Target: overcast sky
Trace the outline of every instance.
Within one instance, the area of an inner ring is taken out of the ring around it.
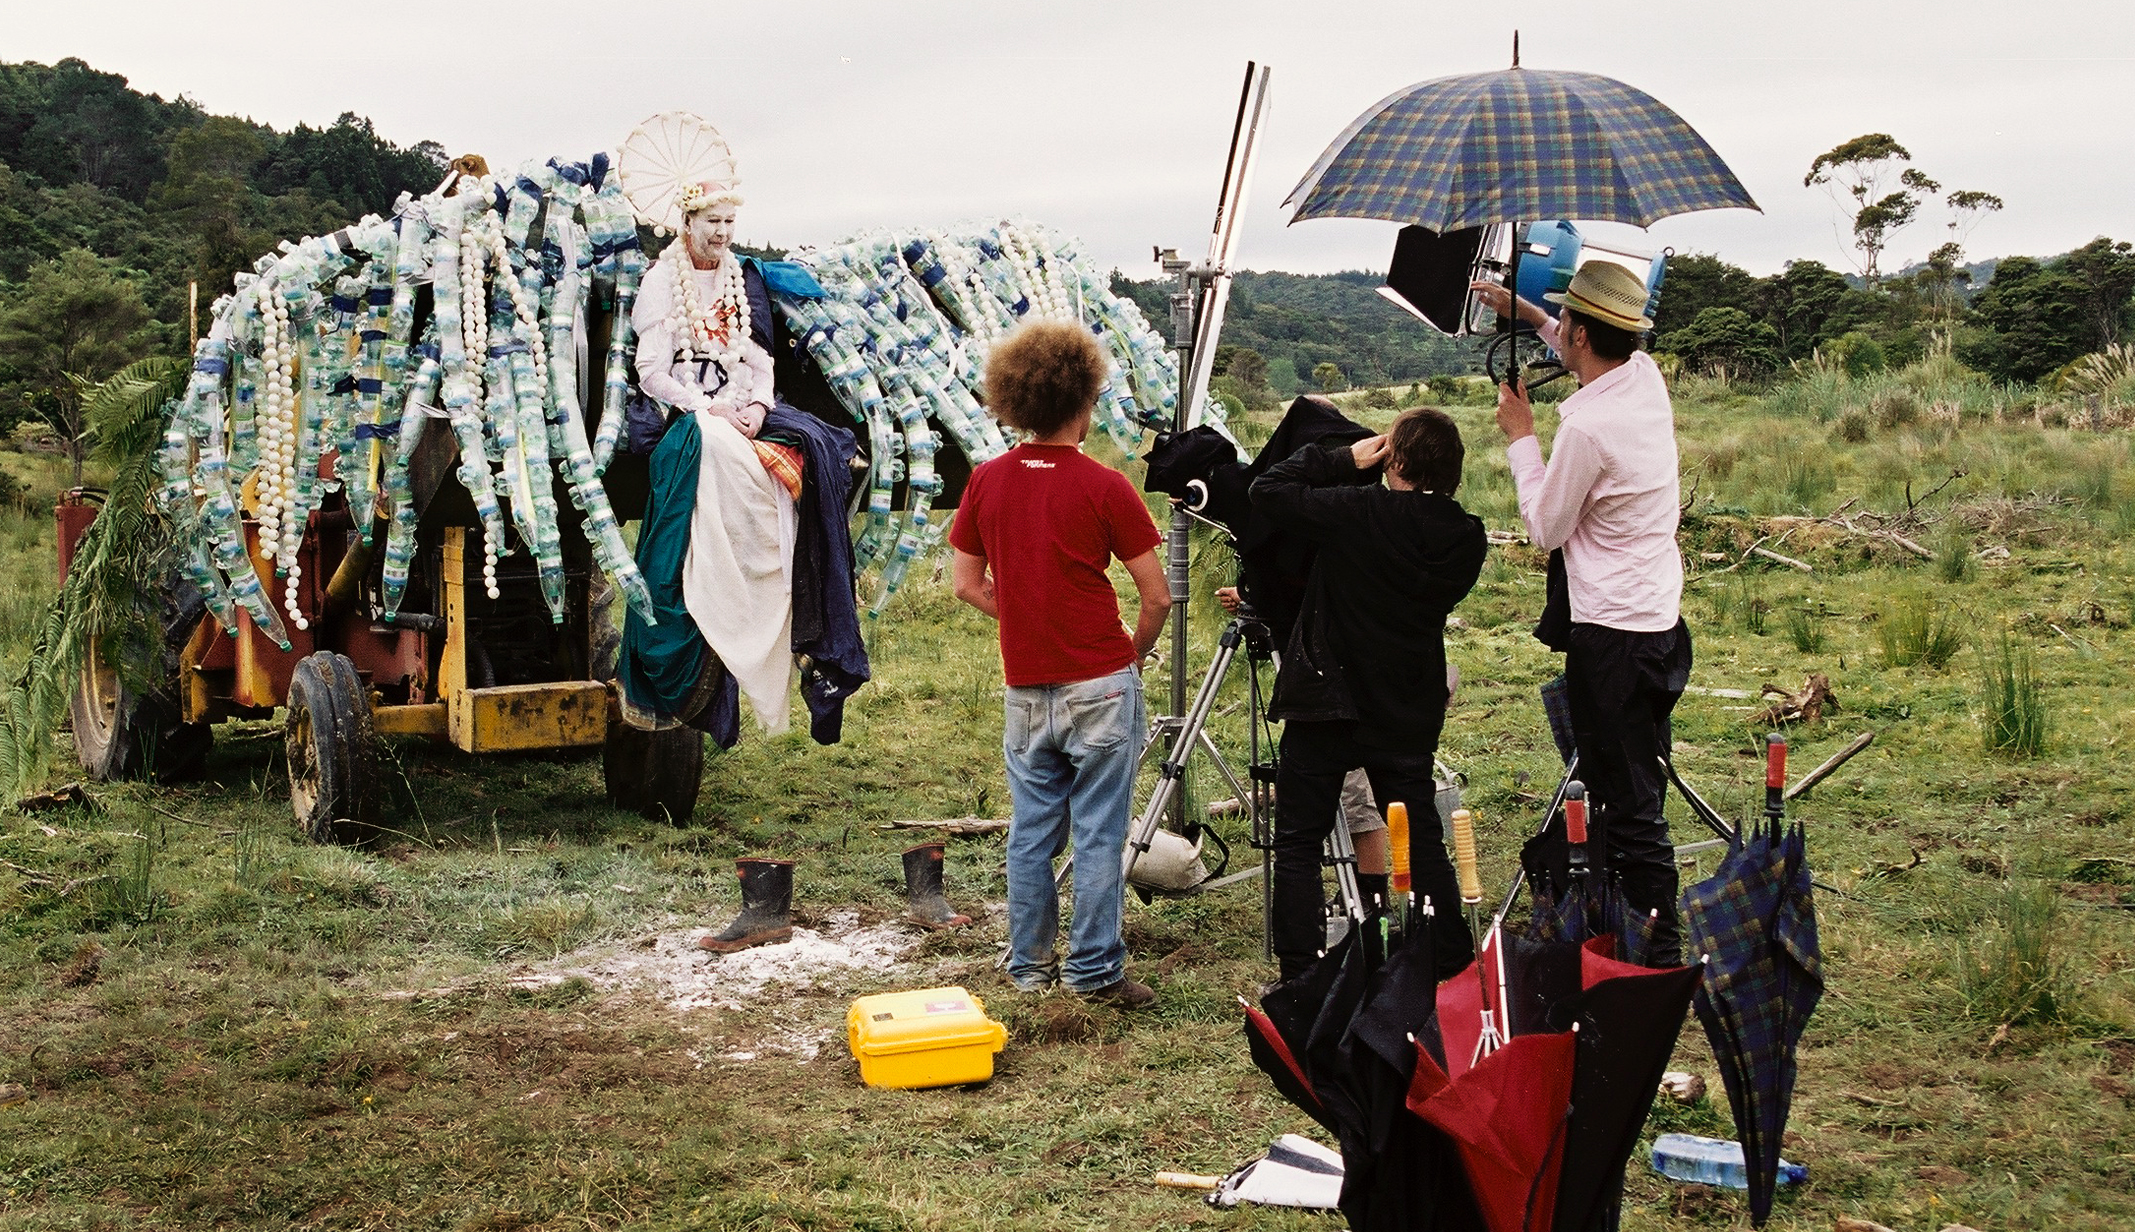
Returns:
[[[1763,207],[1665,219],[1634,243],[1713,252],[1763,274],[1798,256],[1846,267],[1829,199],[1801,181],[1815,155],[1861,133],[1890,132],[1943,187],[1993,191],[2008,205],[1971,235],[1971,256],[2058,253],[2102,234],[2135,239],[2128,123],[2135,109],[2135,4],[2125,0],[1820,0],[1446,5],[1442,0],[1171,3],[1099,0],[871,2],[432,4],[363,9],[328,4],[72,2],[17,5],[0,30],[0,59],[51,62],[73,55],[140,88],[284,128],[356,111],[401,145],[429,138],[500,164],[614,148],[641,118],[665,110],[697,111],[731,140],[746,184],[745,241],[825,244],[866,226],[935,226],[1015,214],[1079,234],[1090,257],[1148,278],[1153,244],[1204,252],[1245,62],[1273,66],[1272,108],[1239,256],[1243,267],[1308,272],[1385,266],[1395,228],[1383,223],[1314,220],[1291,227],[1279,203],[1328,142],[1366,106],[1414,81],[1506,67],[1515,24],[1527,67],[1595,72],[1630,82],[1672,106],[1713,144]],[[1886,268],[1917,258],[1943,239],[1939,204],[1893,242]]]

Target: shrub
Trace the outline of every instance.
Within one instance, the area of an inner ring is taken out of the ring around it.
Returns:
[[[1383,387],[1374,387],[1365,393],[1361,399],[1362,406],[1376,410],[1395,410],[1398,406],[1398,401],[1391,390]]]
[[[1963,634],[1948,611],[1929,597],[1912,596],[1901,599],[1884,612],[1877,631],[1880,648],[1887,664],[1896,667],[1919,664],[1938,669],[1946,666],[1963,646]]]
[[[1834,434],[1840,441],[1850,444],[1865,443],[1869,438],[1873,417],[1869,409],[1861,407],[1849,407],[1839,418]]]
[[[1885,431],[1914,424],[1919,420],[1921,412],[1920,403],[1910,391],[1902,387],[1885,390],[1876,396],[1871,405],[1877,426]]]
[[[1787,635],[1797,651],[1806,654],[1820,653],[1826,644],[1826,620],[1829,612],[1819,600],[1787,609],[1785,624]]]
[[[1938,540],[1935,550],[1934,567],[1936,576],[1945,583],[1956,584],[1968,580],[1973,572],[1972,539],[1954,526]]]
[[[1823,348],[1831,361],[1849,376],[1857,379],[1883,370],[1888,364],[1882,345],[1864,331],[1854,330],[1831,340]]]
[[[2053,886],[2043,881],[2007,882],[2000,889],[1994,920],[1984,941],[1965,936],[1957,942],[1954,965],[1957,987],[1969,1015],[1976,1020],[2004,1024],[2065,1021],[2075,1009],[2076,981],[2067,958],[2068,944],[2061,900]]]
[[[1988,751],[2025,759],[2036,758],[2044,754],[2047,741],[2047,717],[2042,687],[2028,647],[2021,645],[2004,629],[1992,654],[1982,651],[1981,691],[1983,696],[1982,719],[1983,742]]]

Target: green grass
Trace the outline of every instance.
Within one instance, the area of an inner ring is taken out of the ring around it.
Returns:
[[[0,816],[0,1082],[22,1082],[34,1098],[0,1113],[0,1232],[116,1228],[1327,1229],[1326,1218],[1265,1209],[1218,1212],[1149,1183],[1157,1169],[1225,1172],[1284,1131],[1315,1132],[1246,1060],[1233,999],[1266,981],[1253,886],[1182,901],[1129,902],[1131,968],[1164,997],[1148,1016],[1089,1011],[1063,997],[1016,997],[993,970],[1004,890],[998,837],[953,840],[948,891],[979,926],[923,942],[910,967],[858,978],[839,994],[790,990],[750,1009],[682,1011],[580,982],[530,992],[509,982],[522,964],[732,915],[735,856],[795,854],[803,918],[849,907],[874,924],[902,911],[895,818],[1005,815],[993,630],[921,566],[870,634],[876,678],[854,699],[840,746],[755,733],[709,763],[698,818],[684,827],[655,826],[605,807],[597,757],[479,757],[398,741],[385,821],[406,836],[360,854],[305,845],[289,823],[278,726],[254,721],[221,728],[206,780],[162,790],[97,784],[101,810]],[[1770,1228],[1821,1232],[1845,1214],[1903,1229],[2121,1229],[2135,1222],[2135,956],[2134,795],[2122,770],[2135,694],[2135,552],[2094,520],[2125,518],[2135,483],[2119,438],[1986,414],[1990,387],[1925,371],[1678,404],[1686,488],[1699,485],[1683,531],[1697,688],[1741,692],[1826,671],[1843,708],[1789,734],[1797,775],[1866,729],[1877,742],[1797,804],[1817,877],[1829,991],[1804,1041],[1788,1157],[1810,1165],[1811,1183],[1783,1193]],[[1496,547],[1447,647],[1464,678],[1442,746],[1479,818],[1487,881],[1504,884],[1556,764],[1535,691],[1559,666],[1528,634],[1542,597],[1541,552]],[[919,982],[966,983],[1012,1032],[995,1081],[982,1089],[900,1093],[865,1089],[838,1039],[847,997]],[[1981,753],[1981,713],[2002,644],[1986,638],[1979,677],[1886,657],[1890,612],[1942,629],[2001,628],[2053,738],[2024,758]],[[1747,702],[1692,692],[1675,711],[1676,764],[1708,798],[1740,815],[1761,797]],[[1852,507],[1896,514],[1958,469],[1966,474],[1921,507],[1926,545],[1962,533],[1974,567],[1959,579],[1892,546],[1800,524],[1777,550],[1813,565],[1812,576],[1757,561],[1715,576],[1785,517]],[[49,515],[0,513],[0,664],[20,668],[25,623],[51,591]],[[1463,498],[1497,530],[1518,524],[1488,405],[1454,407],[1470,448]],[[1690,1214],[1680,1192],[1633,1164],[1624,1226],[1635,1230],[1747,1225],[1739,1194]],[[1693,1019],[1672,1063],[1714,1081],[1707,1101],[1658,1107],[1647,1132],[1733,1133],[1708,1050]],[[1819,399],[1873,397],[1910,379],[1918,419],[1835,442]],[[1194,682],[1222,624],[1208,595],[1233,563],[1206,535],[1195,541]],[[789,1027],[833,1037],[815,1060],[724,1055]],[[1219,702],[1211,731],[1243,765],[1242,671]],[[0,455],[44,496],[54,490],[47,460]],[[1229,792],[1197,761],[1188,793],[1202,800]]]

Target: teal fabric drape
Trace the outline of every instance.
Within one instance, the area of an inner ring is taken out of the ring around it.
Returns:
[[[688,548],[699,475],[701,436],[694,415],[682,414],[668,430],[648,460],[650,495],[634,558],[650,588],[658,624],[647,624],[634,610],[627,612],[617,667],[618,682],[635,705],[664,716],[679,717],[696,690],[710,656],[709,647],[686,608],[681,581],[683,561]]]

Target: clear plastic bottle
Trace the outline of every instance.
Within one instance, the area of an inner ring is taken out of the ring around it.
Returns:
[[[1745,1155],[1739,1142],[1671,1132],[1656,1138],[1652,1152],[1652,1165],[1657,1172],[1673,1180],[1737,1189],[1748,1189]],[[1799,1184],[1807,1178],[1807,1167],[1780,1159],[1776,1181],[1781,1185]]]

